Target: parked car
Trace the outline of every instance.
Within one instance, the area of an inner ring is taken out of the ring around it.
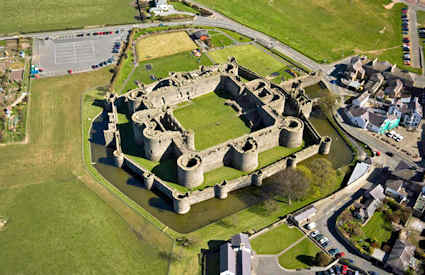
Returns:
[[[68,72],[68,74],[72,74],[74,72],[70,69],[66,72]]]
[[[310,235],[313,239],[314,238],[319,234],[319,231],[317,230],[315,230],[311,232]]]
[[[345,255],[345,253],[343,252],[339,252],[341,253],[337,253],[335,257],[338,258],[344,257]]]
[[[317,241],[318,241],[324,237],[323,234],[319,234],[317,235],[313,238]]]
[[[311,230],[315,228],[316,228],[317,224],[313,222],[306,224],[305,227],[306,229]]]
[[[339,249],[337,248],[333,248],[328,251],[331,256],[335,256],[338,252],[339,254]]]
[[[368,271],[368,274],[373,275],[379,275],[377,272],[373,271]]]
[[[395,156],[394,155],[393,152],[387,151],[389,152],[386,152],[387,155],[391,157]]]

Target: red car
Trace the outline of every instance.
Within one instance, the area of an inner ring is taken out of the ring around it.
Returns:
[[[72,70],[70,68],[67,72],[70,74],[72,74]]]
[[[335,257],[338,258],[344,257],[345,255],[345,253],[343,252],[339,252],[341,253],[337,253]]]

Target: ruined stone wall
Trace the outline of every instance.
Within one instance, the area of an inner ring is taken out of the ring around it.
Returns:
[[[151,91],[148,95],[149,100],[155,108],[160,108],[165,105],[176,105],[187,101],[202,95],[215,91],[221,80],[221,76],[217,74],[206,78],[202,78],[202,81],[195,81],[179,87],[173,86],[164,87]]]

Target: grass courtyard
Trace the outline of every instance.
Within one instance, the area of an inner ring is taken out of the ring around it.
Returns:
[[[186,32],[183,31],[179,32],[175,32],[159,34],[154,35],[146,37],[139,39],[136,43],[136,52],[138,59],[138,61],[143,62],[143,61],[176,54],[182,52],[189,51],[193,50],[197,48],[196,44],[191,39]]]
[[[33,32],[55,30],[61,30],[69,28],[82,28],[85,26],[89,26],[109,24],[124,24],[136,22],[135,17],[138,11],[131,6],[131,0],[73,0],[72,2],[61,0],[48,0],[40,1],[22,0],[18,1],[10,0],[4,0],[0,2],[0,16],[7,19],[0,24],[0,34],[20,32]]]
[[[314,265],[314,258],[317,253],[321,251],[310,239],[307,238],[302,241],[284,253],[279,257],[279,264],[283,267],[289,269],[301,269],[308,268]]]
[[[401,45],[400,19],[399,4],[388,10],[383,7],[385,0],[362,0],[356,1],[342,0],[301,0],[297,1],[287,0],[270,1],[266,0],[200,0],[198,1],[241,23],[272,36],[312,58],[320,62],[331,62],[353,54],[357,52],[368,51],[388,48]]]
[[[252,44],[241,45],[228,47],[221,49],[215,50],[208,52],[209,56],[217,63],[226,63],[229,57],[235,57],[237,61],[240,65],[244,66],[253,71],[263,76],[268,76],[272,73],[282,71],[286,66],[270,54],[266,53],[263,49]]]
[[[257,254],[277,254],[279,253],[288,247],[293,243],[304,236],[297,228],[289,228],[285,223],[251,240],[251,247],[255,250]]]
[[[198,69],[200,65],[212,65],[209,59],[204,55],[199,58],[194,56],[190,51],[180,53],[169,56],[154,59],[141,62],[139,64],[132,75],[130,75],[128,80],[122,92],[126,92],[137,87],[135,80],[140,81],[145,84],[149,84],[155,81],[151,76],[153,76],[157,79],[164,78],[168,76],[169,72],[173,72],[190,71]],[[147,67],[150,67],[148,71]]]
[[[80,112],[81,108],[81,96],[83,92],[94,87],[108,85],[110,76],[106,69],[91,73],[38,80],[33,82],[29,118],[29,144],[0,147],[0,215],[7,217],[9,221],[5,231],[1,232],[0,245],[3,251],[0,261],[3,274],[103,274],[107,273],[124,274],[167,274],[168,262],[162,255],[171,249],[172,241],[163,238],[164,234],[160,232],[146,231],[146,224],[141,217],[123,207],[121,202],[98,184],[87,172],[82,164],[82,149]],[[144,238],[142,232],[146,232],[151,238]]]
[[[190,105],[179,108],[174,111],[174,115],[186,130],[191,129],[195,132],[195,146],[197,150],[203,150],[231,139],[250,133],[250,128],[246,126],[244,122],[238,117],[236,112],[231,107],[224,104],[226,100],[224,93],[217,92],[214,92],[198,97],[192,100]]]

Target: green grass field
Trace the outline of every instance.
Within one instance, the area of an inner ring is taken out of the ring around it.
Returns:
[[[85,26],[89,26],[109,24],[123,24],[136,22],[135,17],[138,11],[130,5],[132,1],[128,0],[73,0],[72,2],[61,0],[57,1],[53,0],[36,1],[26,0],[20,0],[19,2],[12,0],[4,0],[0,2],[0,17],[9,19],[0,24],[0,34],[19,32],[33,32],[53,30],[60,30],[70,28],[82,28]]]
[[[392,232],[392,227],[391,223],[387,222],[383,213],[381,212],[376,212],[368,222],[362,229],[365,234],[366,237],[369,238],[374,239],[381,243],[389,240],[391,236]]]
[[[285,65],[277,60],[272,56],[260,48],[254,45],[248,44],[250,45],[240,45],[212,51],[208,53],[213,60],[218,63],[226,63],[231,56],[235,57],[238,63],[259,74],[263,76],[267,76],[274,72],[278,72],[284,69]]]
[[[320,250],[311,240],[307,238],[302,241],[295,246],[290,249],[286,252],[279,256],[279,264],[283,267],[289,269],[301,269],[310,267],[314,265],[314,260],[313,262],[315,256]]]
[[[424,27],[425,27],[425,11],[421,11],[417,10],[416,12],[417,18],[417,22],[419,26]]]
[[[221,33],[217,33],[215,34],[210,36],[213,47],[223,47],[228,46],[233,44],[233,42],[230,38],[225,35]]]
[[[251,247],[255,250],[257,254],[277,254],[279,253],[288,247],[293,243],[302,237],[303,235],[298,229],[294,228],[289,228],[285,223],[251,240]]]
[[[159,240],[164,234],[160,232],[146,231],[143,219],[123,206],[121,201],[109,193],[87,173],[82,164],[81,115],[81,96],[83,92],[94,87],[107,85],[111,75],[104,69],[96,72],[34,81],[32,85],[32,94],[29,119],[29,144],[0,147],[0,215],[8,218],[9,222],[5,231],[1,232],[0,247],[8,253],[3,253],[0,262],[3,274],[103,274],[107,273],[120,274],[167,274],[168,260],[164,259],[162,252],[171,251],[172,240],[158,243],[149,240]],[[144,232],[153,238],[144,238]],[[164,245],[160,250],[156,245]],[[114,205],[113,209],[107,205]]]
[[[276,38],[319,62],[331,62],[354,54],[356,49],[360,51],[367,51],[392,47],[400,45],[400,14],[399,10],[400,4],[389,10],[383,8],[384,0],[362,0],[356,1],[342,0],[301,0],[297,1],[287,0],[270,1],[266,0],[199,0],[199,2],[212,8],[233,19]]]
[[[237,115],[235,111],[229,106],[224,105],[226,98],[215,92],[213,92],[206,95],[198,97],[192,100],[191,104],[175,110],[174,114],[185,129],[192,129],[195,133],[195,146],[197,150],[202,150],[243,135],[249,133],[250,129],[245,124]]]
[[[204,54],[200,58],[193,56],[191,52],[185,52],[166,57],[154,59],[142,62],[140,62],[138,67],[135,69],[134,73],[130,76],[126,85],[122,92],[123,93],[128,91],[137,87],[135,81],[138,80],[145,84],[149,84],[153,82],[151,75],[153,75],[158,79],[167,77],[170,72],[190,71],[198,69],[200,65],[211,65],[210,61]],[[153,70],[148,71],[145,66],[148,64],[151,64]],[[127,72],[127,78],[129,73]],[[125,75],[125,72],[122,74]]]

